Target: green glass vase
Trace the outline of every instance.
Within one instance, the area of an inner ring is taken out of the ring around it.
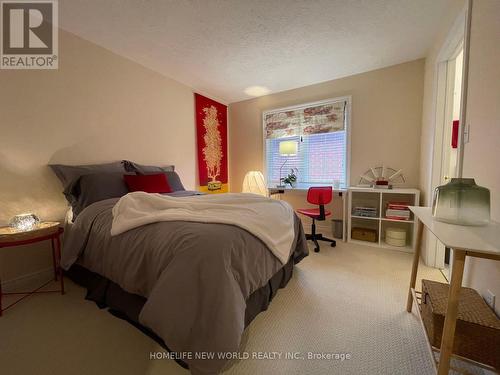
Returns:
[[[490,221],[490,193],[489,189],[476,185],[474,178],[452,178],[451,181],[444,185],[438,186],[434,191],[432,212],[435,220],[448,223],[461,225],[478,226],[488,225]]]

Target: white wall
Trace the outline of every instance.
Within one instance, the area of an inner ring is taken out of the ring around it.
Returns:
[[[352,96],[351,124],[351,157],[350,184],[357,184],[361,175],[370,167],[382,164],[395,168],[402,168],[407,179],[408,186],[418,186],[419,168],[418,161],[420,132],[422,111],[423,79],[424,60],[418,60],[322,83],[235,103],[229,104],[230,138],[230,179],[232,191],[240,191],[245,173],[250,170],[263,170],[263,146],[262,111],[344,96]]]
[[[491,216],[493,220],[500,222],[500,170],[499,166],[500,156],[500,0],[475,0],[473,4],[471,34],[468,97],[466,118],[470,128],[470,142],[465,145],[463,177],[474,177],[477,183],[490,189],[491,197]],[[500,262],[468,258],[464,280],[466,285],[476,289],[484,296],[489,289],[497,296],[496,311],[500,315]]]
[[[86,164],[128,159],[142,163],[163,164],[174,164],[187,188],[195,188],[195,148],[194,99],[190,88],[67,32],[60,30],[60,70],[48,71],[0,71],[0,226],[16,213],[28,211],[36,212],[43,220],[60,220],[64,215],[66,207],[61,185],[47,165],[49,163]],[[50,263],[49,252],[33,246],[22,249],[0,249],[0,275],[5,280],[43,268]]]

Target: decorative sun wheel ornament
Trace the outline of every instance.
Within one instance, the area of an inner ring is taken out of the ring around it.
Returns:
[[[406,181],[401,169],[397,170],[383,165],[381,166],[373,167],[367,170],[360,178],[358,185],[361,186],[369,186],[377,188],[392,188],[392,184],[404,184]]]

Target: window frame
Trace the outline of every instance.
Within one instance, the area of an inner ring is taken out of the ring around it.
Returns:
[[[269,109],[262,112],[262,124],[261,128],[262,132],[261,136],[263,144],[263,173],[265,177],[267,187],[276,187],[271,185],[271,181],[267,181],[268,172],[267,174],[267,151],[265,133],[266,135],[265,122],[266,115],[279,111],[285,111],[301,109],[313,106],[328,104],[333,102],[346,101],[346,107],[345,111],[346,151],[345,174],[346,177],[345,186],[339,186],[342,190],[347,189],[350,185],[351,155],[351,128],[352,124],[351,121],[352,117],[351,117],[352,95],[337,97],[317,101],[305,103],[284,107]],[[331,185],[333,186],[333,180]]]

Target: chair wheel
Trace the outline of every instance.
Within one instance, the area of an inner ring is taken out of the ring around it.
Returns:
[[[334,242],[332,242],[331,245],[331,247],[336,247],[336,243]]]
[[[320,250],[319,246],[318,248],[317,246],[315,249],[314,247],[314,252],[318,253]]]

